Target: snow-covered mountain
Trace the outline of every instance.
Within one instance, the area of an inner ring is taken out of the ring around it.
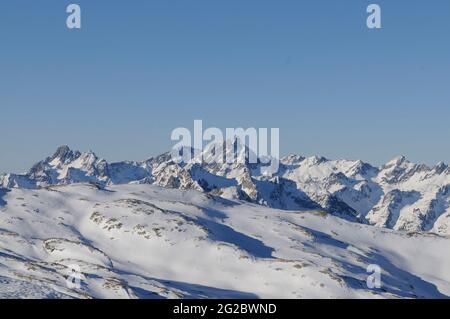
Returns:
[[[433,167],[414,164],[403,157],[399,157],[380,167],[375,167],[361,161],[341,160],[330,160],[319,156],[305,157],[293,155],[282,158],[279,171],[270,177],[261,173],[262,163],[248,163],[249,150],[243,146],[234,163],[221,162],[210,158],[214,154],[209,148],[186,163],[177,164],[168,153],[140,162],[127,162],[111,163],[99,158],[92,152],[83,153],[71,150],[68,146],[62,146],[51,156],[33,166],[28,173],[22,175],[10,174],[0,176],[0,187],[8,189],[16,188],[35,189],[52,185],[67,185],[77,183],[94,183],[102,187],[124,184],[150,184],[183,190],[191,189],[228,199],[236,199],[284,210],[321,210],[349,220],[408,232],[421,231],[431,232],[450,236],[450,168],[442,162]],[[225,149],[221,157],[229,148],[224,145],[219,145]]]
[[[450,238],[426,233],[407,233],[353,222],[319,211],[289,211],[270,208],[243,200],[230,200],[193,190],[170,189],[148,184],[132,185],[112,185],[104,188],[89,184],[73,184],[32,189],[0,189],[0,298],[278,298],[450,298]],[[76,169],[99,173],[97,160],[90,156],[83,156],[92,166],[84,166],[77,153],[66,153],[70,162],[76,162]],[[374,287],[366,284],[374,266],[380,269],[380,286]],[[61,173],[52,177],[64,180],[66,171],[60,166],[57,170]],[[188,180],[182,178],[176,186],[190,188]],[[61,158],[42,165],[56,167],[61,164]],[[86,175],[73,173],[72,178]]]

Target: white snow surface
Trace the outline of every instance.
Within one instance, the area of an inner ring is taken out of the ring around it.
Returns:
[[[237,198],[232,185],[227,185],[226,194],[234,194],[231,200],[193,189],[170,189],[146,183],[104,186],[72,183],[68,185],[50,186],[35,189],[15,188],[0,190],[0,298],[450,298],[450,240],[449,236],[423,232],[394,230],[350,221],[319,210],[285,210],[273,208]],[[381,266],[381,287],[372,289],[367,286],[367,267],[374,264]],[[66,281],[74,264],[82,270],[80,287],[69,287]],[[414,194],[399,201],[398,208],[410,205],[414,198]],[[317,165],[317,159],[311,159],[304,165]],[[320,172],[313,169],[310,174],[316,178]],[[297,179],[306,178],[304,174],[296,173]],[[341,165],[350,171],[353,165]],[[62,163],[52,162],[57,167]],[[65,174],[63,168],[58,174]],[[402,192],[410,191],[405,187]]]

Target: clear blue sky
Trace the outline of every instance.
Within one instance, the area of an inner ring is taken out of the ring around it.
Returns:
[[[282,153],[317,154],[332,158],[356,158],[380,164],[402,153],[414,161],[430,164],[450,160],[450,1],[446,0],[270,0],[137,0],[133,1],[43,0],[37,1],[1,0],[0,9],[0,171],[24,171],[34,162],[53,152],[58,145],[67,144],[76,149],[93,151],[108,160],[141,159],[166,151],[174,144],[169,140],[172,129],[182,126],[192,128],[194,119],[204,119],[204,126],[229,127],[280,127]],[[366,28],[366,6],[373,2],[381,4],[383,29],[375,31]],[[82,30],[67,30],[65,8],[70,3],[78,3],[82,8]]]

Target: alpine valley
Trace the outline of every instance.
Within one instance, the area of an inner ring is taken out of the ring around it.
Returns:
[[[432,167],[411,163],[404,157],[398,157],[378,168],[358,160],[331,160],[321,157],[288,156],[281,159],[279,171],[271,177],[261,174],[262,163],[248,163],[249,150],[242,146],[235,162],[229,163],[204,159],[215,155],[209,148],[182,164],[175,163],[169,152],[141,162],[130,161],[110,163],[91,152],[81,153],[63,145],[51,156],[37,163],[25,174],[0,174],[0,298],[339,298],[450,298],[450,168],[444,162]],[[381,270],[381,287],[370,289],[366,282],[368,265],[378,265]],[[66,283],[73,271],[73,264],[80,268],[80,286],[75,288]],[[218,145],[226,150],[228,145]]]

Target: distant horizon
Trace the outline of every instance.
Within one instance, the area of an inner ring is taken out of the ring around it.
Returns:
[[[280,128],[280,154],[317,155],[332,159],[356,159],[379,166],[402,154],[412,162],[432,166],[440,162],[450,163],[450,58],[450,1],[444,0],[383,0],[371,1],[287,0],[282,2],[250,0],[208,1],[159,0],[134,2],[73,0],[81,9],[81,29],[68,29],[66,23],[68,2],[51,0],[44,1],[6,0],[0,2],[0,36],[2,40],[0,90],[1,117],[0,134],[0,172],[24,172],[38,160],[52,152],[57,145],[67,144],[76,149],[91,149],[114,162],[155,156],[171,149],[170,133],[177,127],[191,128],[194,119],[202,119],[207,127]],[[367,6],[372,3],[380,4],[382,29],[367,28]]]
[[[132,162],[143,162],[150,159],[166,153],[170,152],[170,149],[164,152],[148,156],[142,159],[136,159],[130,158],[111,160],[105,157],[98,153],[93,149],[84,150],[82,149],[74,148],[67,144],[63,144],[54,148],[54,151],[49,153],[41,158],[36,160],[26,168],[22,170],[18,171],[4,171],[0,166],[0,174],[24,174],[36,164],[50,157],[55,154],[58,149],[62,147],[68,147],[72,151],[83,153],[87,153],[91,152],[96,155],[98,159],[104,160],[110,164],[114,163],[118,163],[127,161]],[[449,167],[450,163],[442,160],[438,161],[433,164],[423,163],[412,160],[406,155],[397,155],[389,159],[382,163],[376,163],[376,164],[361,158],[332,158],[318,154],[289,153],[290,154],[281,154],[280,159],[282,159],[288,156],[298,156],[306,158],[316,157],[322,157],[327,160],[334,161],[344,160],[351,161],[361,161],[374,167],[379,168],[388,163],[392,161],[397,159],[404,158],[408,161],[414,164],[420,165],[424,165],[430,168],[432,168],[438,164],[443,163]]]

